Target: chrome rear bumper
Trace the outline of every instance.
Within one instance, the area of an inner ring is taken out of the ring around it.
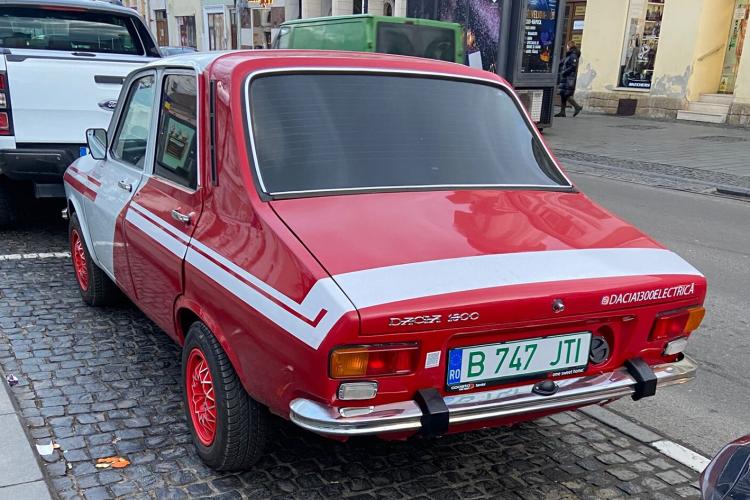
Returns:
[[[556,381],[559,388],[555,394],[546,397],[532,392],[533,384],[466,394],[458,394],[444,397],[443,401],[448,408],[450,425],[493,419],[599,403],[635,394],[638,381],[624,367],[609,373],[567,379]],[[350,408],[329,407],[307,399],[299,398],[290,402],[290,419],[301,427],[320,434],[335,436],[350,436],[378,434],[405,431],[417,431],[421,429],[423,412],[414,400],[375,406]],[[657,379],[657,388],[688,382],[696,376],[697,364],[686,356],[682,360],[672,363],[650,366]]]

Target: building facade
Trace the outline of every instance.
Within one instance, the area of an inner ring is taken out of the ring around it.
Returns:
[[[656,118],[673,118],[750,126],[750,53],[750,36],[746,36],[750,14],[750,0],[590,0],[569,3],[566,13],[569,18],[567,39],[580,40],[581,53],[576,94],[589,110],[615,114],[632,114]]]

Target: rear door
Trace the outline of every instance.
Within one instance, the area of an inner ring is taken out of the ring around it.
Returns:
[[[112,102],[116,101],[125,76],[157,55],[153,41],[138,17],[118,12],[66,7],[0,4],[0,45],[8,50],[5,56],[8,82],[13,108],[13,122],[17,143],[46,143],[85,144],[85,129],[91,127],[107,128],[112,115]]]
[[[129,261],[138,304],[157,324],[170,334],[174,333],[173,313],[175,300],[182,293],[183,285],[182,267],[188,244],[202,210],[203,193],[199,173],[198,86],[197,76],[192,70],[167,70],[159,76],[158,119],[155,140],[154,157],[144,181],[133,198],[126,215],[125,232]]]
[[[149,136],[155,125],[155,108],[157,104],[156,71],[150,70],[134,75],[129,81],[128,87],[123,94],[125,101],[115,123],[109,130],[112,138],[106,160],[101,161],[94,169],[93,175],[101,181],[96,200],[86,200],[85,210],[95,254],[102,268],[119,283],[124,290],[132,296],[132,284],[125,254],[123,227],[124,209],[141,184],[144,166],[147,165],[147,158],[152,157],[153,141],[149,141]]]

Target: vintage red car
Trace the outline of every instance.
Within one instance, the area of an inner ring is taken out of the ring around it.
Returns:
[[[701,323],[707,281],[692,265],[581,194],[558,166],[509,84],[495,75],[451,63],[385,55],[282,50],[192,55],[158,61],[133,72],[127,79],[109,129],[87,132],[91,154],[76,161],[65,173],[73,266],[83,299],[92,306],[107,303],[121,291],[183,347],[184,406],[199,454],[212,468],[227,470],[249,467],[260,455],[269,422],[268,410],[314,432],[337,438],[369,434],[390,438],[447,433],[512,423],[631,395],[636,399],[654,394],[656,388],[691,380],[697,367],[683,352],[688,337]]]

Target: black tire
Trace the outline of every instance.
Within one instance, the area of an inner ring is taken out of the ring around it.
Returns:
[[[71,247],[71,261],[73,265],[74,276],[83,300],[87,304],[93,306],[99,306],[110,305],[118,302],[121,297],[120,291],[108,276],[93,262],[84,238],[80,223],[78,219],[77,214],[73,213],[70,218],[69,225],[69,240]],[[79,277],[76,261],[76,237],[82,244],[81,250],[85,258],[84,266],[87,272],[88,281],[86,287]]]
[[[248,395],[241,383],[228,357],[211,331],[202,322],[196,322],[189,328],[182,355],[182,372],[184,405],[188,424],[199,455],[208,466],[217,471],[231,471],[246,470],[252,467],[262,456],[268,436],[268,423],[269,417],[267,409]],[[215,428],[212,441],[207,444],[203,442],[196,427],[196,423],[192,413],[188,386],[192,380],[192,373],[188,375],[188,365],[193,363],[191,354],[195,350],[200,351],[208,366],[212,381],[215,409]]]
[[[12,191],[7,180],[1,177],[0,178],[0,228],[11,226],[15,223],[17,217],[15,201],[13,197]]]

